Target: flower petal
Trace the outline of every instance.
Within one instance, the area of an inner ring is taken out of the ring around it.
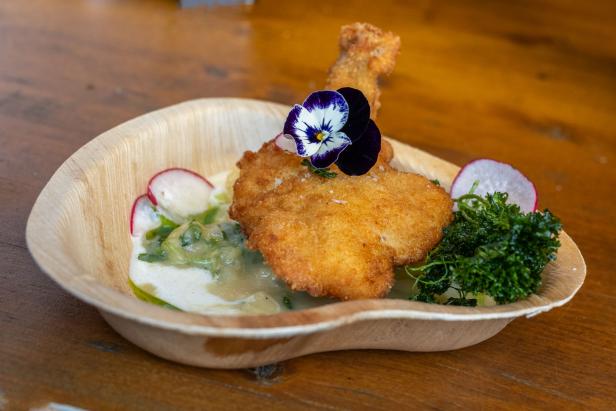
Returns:
[[[373,167],[377,160],[381,147],[381,135],[379,130],[374,121],[369,120],[368,125],[360,140],[355,142],[345,150],[341,154],[336,162],[341,171],[348,175],[361,175],[366,173]]]
[[[276,146],[280,148],[285,151],[293,153],[293,154],[297,154],[297,150],[295,142],[291,135],[287,135],[280,133],[274,139]]]
[[[327,167],[336,161],[340,155],[351,143],[350,138],[341,132],[331,133],[326,139],[323,140],[319,149],[310,159],[313,166],[319,168],[323,168]]]
[[[295,105],[290,112],[285,122],[283,130],[283,134],[292,136],[295,141],[298,155],[305,157],[310,156],[317,152],[321,144],[316,137],[320,129],[320,125],[315,117],[305,108],[299,105]]]
[[[318,91],[313,93],[304,101],[303,105],[315,118],[320,129],[331,133],[339,131],[344,126],[347,121],[349,113],[349,107],[343,96],[336,91],[328,90]]]
[[[368,101],[364,94],[360,90],[349,87],[345,87],[337,90],[345,99],[349,107],[349,113],[348,120],[344,126],[340,131],[344,132],[354,142],[360,139],[366,129],[367,126],[370,119],[370,106]]]

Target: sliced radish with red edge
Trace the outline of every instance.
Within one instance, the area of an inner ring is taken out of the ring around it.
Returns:
[[[171,168],[160,172],[153,176],[148,184],[147,194],[150,200],[154,205],[158,206],[161,211],[177,223],[182,223],[189,217],[201,213],[207,209],[209,197],[214,188],[212,184],[200,175],[192,171],[181,168]]]
[[[138,197],[134,202],[132,206],[130,220],[130,231],[132,235],[137,237],[152,229],[156,228],[160,224],[160,220],[154,208],[154,206],[145,194]]]
[[[528,213],[536,210],[538,198],[534,184],[524,175],[518,170],[508,164],[489,159],[478,159],[471,162],[462,167],[452,184],[450,192],[452,198],[456,198],[469,193],[476,180],[479,183],[473,193],[482,196],[489,193],[500,192],[508,192],[508,202],[517,204],[523,212]]]

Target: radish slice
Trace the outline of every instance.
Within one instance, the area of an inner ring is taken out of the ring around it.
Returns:
[[[208,206],[208,200],[213,189],[213,185],[203,177],[198,174],[186,169],[178,168],[172,168],[160,172],[153,176],[148,184],[148,189],[147,193],[148,197],[153,204],[159,207],[160,210],[175,222],[180,223],[184,222],[188,217],[198,214],[206,210]]]
[[[296,145],[293,139],[290,137],[285,136],[282,132],[275,137],[275,144],[280,148],[288,152],[295,153],[297,153]]]
[[[154,206],[145,194],[138,197],[134,202],[131,209],[130,228],[131,235],[137,237],[150,230],[155,228],[160,224],[160,220],[154,208]]]
[[[517,204],[523,212],[528,213],[536,210],[537,206],[537,192],[532,182],[518,170],[508,164],[489,159],[479,159],[471,162],[464,166],[453,181],[450,192],[452,198],[457,198],[469,192],[475,181],[479,181],[474,193],[481,196],[489,193],[500,192],[508,192],[508,202]]]

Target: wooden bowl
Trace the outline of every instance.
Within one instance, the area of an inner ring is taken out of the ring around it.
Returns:
[[[389,349],[413,351],[453,350],[479,343],[496,334],[515,317],[535,315],[566,303],[582,285],[586,270],[584,261],[576,245],[566,233],[561,234],[562,245],[556,262],[550,264],[543,273],[544,281],[539,293],[517,303],[491,307],[465,307],[434,305],[402,300],[364,300],[338,302],[312,309],[264,316],[211,316],[172,311],[140,301],[132,295],[127,282],[131,243],[128,226],[131,203],[144,189],[150,176],[162,169],[174,166],[190,168],[206,176],[230,169],[246,150],[254,150],[280,131],[289,108],[278,104],[253,100],[224,98],[189,101],[136,118],[100,135],[73,154],[56,172],[38,197],[28,220],[26,236],[29,249],[42,270],[74,296],[98,308],[104,318],[118,333],[139,346],[161,357],[187,364],[219,368],[237,368],[261,365],[316,352],[350,349]],[[439,179],[447,189],[459,167],[392,139],[396,167]]]

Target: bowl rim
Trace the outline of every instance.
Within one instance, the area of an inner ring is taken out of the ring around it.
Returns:
[[[558,299],[548,299],[538,293],[518,302],[490,307],[466,307],[437,305],[404,300],[373,299],[335,302],[318,307],[269,315],[251,315],[245,316],[211,315],[172,311],[140,300],[81,274],[77,268],[69,265],[60,270],[50,262],[63,258],[59,247],[53,247],[54,241],[59,241],[59,234],[45,228],[49,221],[59,217],[62,201],[58,187],[65,187],[64,192],[70,190],[72,164],[85,165],[104,160],[104,150],[97,149],[122,141],[123,132],[148,127],[152,120],[162,115],[170,116],[192,111],[201,112],[220,105],[265,110],[274,116],[284,116],[289,111],[289,106],[261,100],[240,98],[202,98],[173,105],[136,117],[100,134],[76,151],[56,170],[35,201],[27,222],[26,231],[26,241],[32,257],[42,271],[65,290],[83,301],[111,314],[151,326],[191,334],[252,338],[280,337],[317,332],[365,320],[392,319],[452,321],[509,320],[522,316],[530,317],[567,303],[582,286],[586,273],[586,265],[579,249],[565,231],[561,232],[561,250],[566,246],[577,263],[575,272],[569,275],[570,283],[566,291]],[[459,169],[457,166],[403,143],[388,139],[397,149],[403,147],[429,159],[441,161]],[[61,204],[51,210],[42,205],[50,202]],[[40,243],[51,245],[46,251]]]

